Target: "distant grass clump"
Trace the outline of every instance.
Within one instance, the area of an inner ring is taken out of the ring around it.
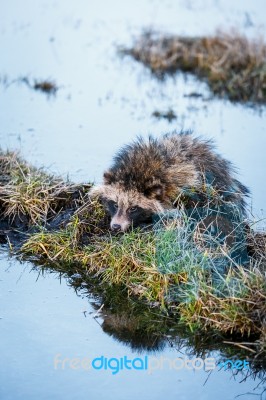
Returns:
[[[180,321],[193,331],[213,329],[224,334],[233,334],[254,337],[258,351],[262,354],[266,349],[266,279],[265,275],[266,255],[266,243],[265,236],[262,232],[257,243],[255,233],[249,230],[249,243],[257,257],[250,257],[242,264],[236,262],[227,246],[226,241],[222,242],[207,232],[198,231],[199,223],[186,214],[184,210],[160,216],[150,230],[132,230],[122,235],[111,235],[108,228],[108,218],[99,202],[90,200],[87,193],[89,185],[74,185],[68,182],[65,183],[29,166],[13,153],[2,153],[0,160],[0,202],[2,221],[9,224],[5,233],[11,243],[10,232],[23,226],[24,236],[17,247],[20,257],[58,268],[67,272],[74,264],[76,272],[82,272],[83,278],[87,276],[95,277],[106,286],[117,287],[131,298],[139,299],[145,304],[156,308],[158,312]]]
[[[158,76],[162,76],[167,73],[173,73],[179,70],[193,73],[199,77],[205,79],[209,84],[214,93],[234,101],[264,103],[266,100],[266,45],[262,39],[254,40],[250,40],[245,37],[235,33],[219,33],[214,36],[206,37],[195,37],[173,36],[149,32],[143,34],[134,44],[132,48],[122,50],[122,53],[131,55],[134,58],[150,68],[152,72]]]
[[[1,84],[6,88],[14,84],[24,84],[29,88],[33,90],[41,92],[47,95],[48,99],[49,98],[56,95],[60,87],[58,86],[54,80],[50,79],[32,79],[31,77],[27,76],[21,76],[15,79],[11,79],[6,75],[2,75],[4,76],[0,76],[0,84]]]

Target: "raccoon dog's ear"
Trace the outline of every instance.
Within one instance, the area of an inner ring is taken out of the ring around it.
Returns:
[[[108,171],[105,171],[103,175],[105,185],[106,184],[110,184],[112,182],[113,174],[110,170],[106,170]]]
[[[163,186],[159,184],[157,184],[145,189],[144,194],[144,195],[150,199],[162,200],[163,198],[164,193]]]

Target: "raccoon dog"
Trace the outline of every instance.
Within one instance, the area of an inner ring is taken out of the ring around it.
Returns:
[[[189,133],[173,133],[165,135],[158,139],[151,137],[146,141],[142,138],[138,138],[135,142],[124,147],[115,155],[112,167],[103,174],[104,180],[103,184],[92,188],[90,193],[91,197],[97,196],[101,200],[111,217],[111,230],[125,232],[131,226],[138,226],[152,221],[153,215],[183,205],[190,207],[206,201],[210,192],[227,203],[233,203],[241,212],[245,214],[245,197],[249,193],[248,189],[234,177],[234,168],[230,162],[224,159],[214,151],[213,141],[194,137]]]

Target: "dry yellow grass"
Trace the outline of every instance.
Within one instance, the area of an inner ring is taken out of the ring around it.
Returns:
[[[244,36],[236,33],[217,33],[216,35],[208,37],[192,37],[172,36],[164,34],[156,34],[149,32],[142,35],[134,44],[132,48],[128,49],[123,49],[122,53],[130,55],[147,66],[158,76],[162,76],[167,73],[173,73],[178,70],[194,73],[199,77],[205,79],[209,84],[214,93],[232,100],[246,102],[248,101],[262,103],[266,102],[266,47],[264,42],[261,38],[256,40],[250,40]]]

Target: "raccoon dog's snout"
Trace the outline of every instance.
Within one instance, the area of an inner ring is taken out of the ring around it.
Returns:
[[[111,229],[112,231],[117,232],[121,231],[121,225],[117,224],[111,224]]]
[[[111,220],[110,226],[112,231],[115,232],[126,232],[130,226],[131,225],[131,221],[127,218],[123,217],[125,218],[115,215],[114,215]]]

